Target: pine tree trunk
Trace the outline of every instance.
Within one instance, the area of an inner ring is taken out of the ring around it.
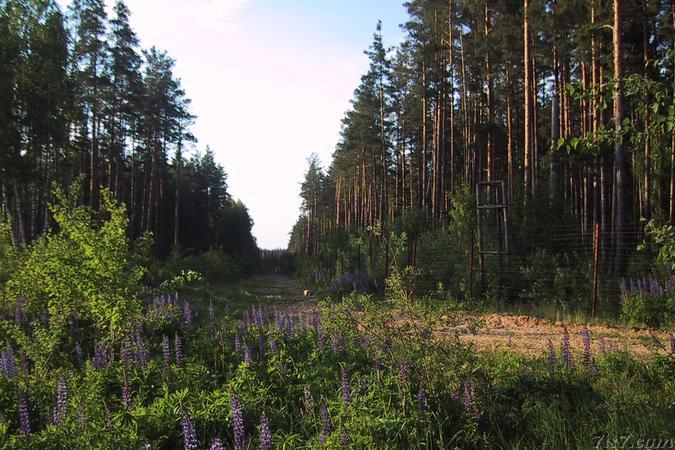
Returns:
[[[449,184],[448,189],[449,193],[454,192],[455,184],[455,163],[456,159],[455,150],[455,117],[454,94],[454,66],[453,43],[453,0],[449,0],[448,6],[449,10],[448,17],[448,65],[449,69],[448,86],[449,126],[449,159]]]
[[[528,16],[529,0],[524,0],[524,22],[523,26],[524,32],[524,180],[525,200],[528,201],[531,197],[533,192],[532,177],[532,146],[531,137],[532,139],[531,120],[532,109],[531,100],[531,71],[530,66],[531,62],[530,49],[530,38]]]
[[[559,96],[559,78],[557,54],[556,48],[554,46],[553,55],[553,64],[554,82],[552,94],[551,121],[551,140],[550,157],[549,202],[551,206],[558,205],[562,201],[560,193],[561,184],[560,175],[560,159],[557,150],[557,143],[560,137],[560,119]]]
[[[614,229],[615,241],[615,256],[614,273],[615,277],[621,277],[625,274],[628,242],[627,237],[628,203],[628,161],[625,148],[622,142],[622,123],[624,119],[623,94],[623,67],[622,28],[622,0],[614,0],[613,35],[614,57],[614,117],[616,133],[615,155],[616,199],[616,220]]]
[[[495,181],[495,160],[494,133],[493,129],[495,120],[494,93],[494,85],[489,47],[485,57],[486,83],[487,90],[486,94],[487,108],[487,118],[486,122],[488,127],[487,138],[487,181]],[[491,31],[491,23],[490,12],[487,3],[484,8],[484,37],[487,42]]]
[[[508,199],[509,211],[511,210],[514,193],[514,161],[513,148],[512,111],[513,107],[512,102],[512,87],[510,73],[510,63],[506,63],[506,83],[507,109],[506,113],[507,129],[507,163]]]
[[[180,189],[181,177],[182,161],[181,142],[179,142],[178,145],[176,157],[176,173],[175,188],[174,221],[174,237],[173,242],[175,251],[179,249],[179,233],[180,229],[179,225],[180,213]]]

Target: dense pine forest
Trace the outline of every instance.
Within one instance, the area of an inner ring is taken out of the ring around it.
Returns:
[[[340,141],[326,170],[313,156],[302,185],[303,211],[293,230],[289,249],[311,257],[308,265],[331,276],[353,271],[365,272],[376,281],[385,277],[390,258],[388,247],[368,227],[379,227],[382,235],[406,232],[407,262],[421,268],[428,288],[433,289],[437,281],[453,287],[457,294],[527,300],[562,289],[582,298],[576,305],[590,311],[593,290],[616,306],[618,279],[652,276],[653,241],[646,231],[654,233],[675,222],[675,141],[673,137],[673,97],[675,3],[668,1],[527,0],[523,1],[423,0],[404,3],[410,18],[402,27],[406,37],[396,48],[385,48],[379,24],[367,51],[371,65],[355,91],[351,108],[344,116]],[[541,285],[533,292],[526,292],[533,283]],[[574,305],[574,299],[566,298],[562,302]]]
[[[146,1],[73,0],[64,12],[52,0],[0,0],[0,449],[189,450],[258,449],[524,449],[673,448],[675,434],[675,0],[414,0],[403,4],[408,14],[399,46],[385,48],[381,22],[366,53],[371,62],[342,121],[341,137],[326,169],[314,154],[300,187],[302,206],[287,249],[258,250],[248,209],[230,195],[226,173],[209,146],[201,152],[191,131],[197,120],[172,58],[155,47],[143,51],[129,19]],[[231,2],[154,2],[151,10],[201,5],[216,28],[255,23],[277,3],[249,0],[247,16],[220,14]],[[266,134],[270,119],[298,126],[291,144],[309,129],[303,118],[269,115],[267,89],[244,91],[257,113],[223,125],[223,135],[250,120]],[[280,2],[293,19],[327,15],[327,2]],[[254,142],[248,155],[253,177],[277,148]],[[340,0],[351,20],[367,11],[366,1]],[[255,74],[236,61],[273,89],[287,88],[280,73]],[[284,182],[264,178],[256,188],[265,196]],[[267,41],[280,38],[261,25],[250,34]],[[207,44],[202,38],[186,37],[190,52]],[[252,36],[234,33],[245,49]],[[184,22],[186,31],[207,21]],[[292,82],[301,81],[304,70],[296,70]],[[254,57],[273,60],[272,50]]]
[[[3,214],[11,224],[11,238],[15,245],[30,243],[46,232],[54,222],[48,206],[53,200],[53,186],[64,187],[79,179],[79,203],[98,211],[104,189],[128,208],[131,238],[152,232],[155,256],[166,257],[172,250],[197,251],[216,250],[250,259],[255,257],[258,248],[251,234],[252,221],[245,206],[231,198],[227,188],[225,171],[215,160],[212,150],[195,151],[195,138],[189,130],[196,117],[190,112],[190,100],[174,73],[174,60],[165,52],[153,47],[144,50],[129,22],[130,12],[122,0],[115,3],[112,16],[108,18],[103,0],[74,1],[65,14],[51,1],[0,1],[0,110],[0,177]]]

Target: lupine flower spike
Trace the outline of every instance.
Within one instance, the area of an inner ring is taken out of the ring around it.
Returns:
[[[59,378],[57,384],[57,392],[56,403],[54,413],[54,424],[57,426],[61,426],[63,422],[64,417],[67,413],[67,407],[68,397],[67,384],[63,378]]]
[[[18,410],[20,431],[22,436],[26,436],[31,433],[31,429],[29,415],[29,411],[27,399],[25,394],[21,394],[19,401]]]
[[[325,444],[327,438],[332,431],[332,423],[327,405],[324,399],[321,405],[320,410],[320,417],[322,424],[322,429],[320,435],[320,440],[322,444]]]
[[[241,402],[235,394],[232,394],[231,401],[231,408],[233,427],[234,438],[235,448],[238,450],[244,449],[245,437],[244,423],[243,414],[243,408]]]
[[[163,366],[164,370],[168,370],[169,366],[170,358],[170,345],[169,338],[165,335],[163,335],[162,340],[162,346]]]
[[[571,365],[572,361],[571,353],[570,348],[570,338],[569,333],[566,327],[563,330],[563,334],[561,348],[561,352],[563,363],[565,367],[569,367]]]
[[[346,370],[343,365],[341,368],[341,386],[344,404],[351,404],[351,392],[350,381]]]
[[[271,450],[274,448],[273,445],[271,432],[270,428],[269,421],[264,411],[261,416],[260,423],[260,450]]]
[[[183,436],[185,450],[197,450],[199,446],[199,441],[198,443],[194,422],[190,418],[185,415],[181,419],[181,424]]]

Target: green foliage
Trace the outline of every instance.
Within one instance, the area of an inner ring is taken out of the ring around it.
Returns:
[[[621,318],[627,323],[631,325],[644,326],[652,324],[654,319],[657,317],[656,314],[655,301],[649,296],[644,297],[639,295],[627,295],[621,299]]]
[[[650,220],[645,227],[645,232],[654,242],[658,247],[657,261],[672,272],[675,271],[675,231],[672,225],[658,225],[655,220]],[[644,243],[638,248],[645,249],[648,244]]]
[[[645,284],[649,283],[653,286],[658,285],[659,287],[655,289],[650,289],[649,286],[641,286],[637,288],[623,288],[621,294],[621,318],[625,323],[635,326],[642,326],[657,327],[671,324],[675,322],[675,293],[670,289],[662,289],[654,279],[648,281],[646,280],[639,282]]]
[[[436,340],[432,334],[442,325],[458,326],[462,318],[444,310],[442,318],[429,302],[400,299],[384,302],[367,295],[350,294],[340,304],[323,304],[311,327],[290,329],[291,315],[283,315],[285,326],[245,324],[229,315],[219,316],[214,324],[204,317],[188,326],[178,304],[152,303],[144,312],[142,326],[130,347],[133,355],[141,341],[148,352],[148,362],[115,359],[95,368],[91,361],[79,366],[72,351],[64,351],[47,373],[20,368],[18,377],[0,376],[0,408],[4,419],[0,427],[0,448],[77,448],[136,449],[148,443],[154,448],[183,449],[182,416],[192,419],[202,449],[218,436],[228,449],[234,447],[231,401],[235,394],[242,402],[246,449],[259,446],[258,424],[263,410],[269,418],[275,448],[341,448],[341,429],[347,430],[353,448],[546,448],[583,448],[598,435],[660,436],[669,431],[673,418],[671,400],[675,375],[670,357],[657,355],[649,362],[640,362],[623,353],[593,354],[598,370],[590,370],[577,362],[570,370],[548,365],[548,355],[532,358],[509,353],[480,353],[454,336]],[[61,424],[53,421],[58,378],[66,381],[68,396]],[[32,433],[23,437],[19,430],[18,391],[26,394]],[[173,348],[176,335],[183,341],[183,353],[179,364],[170,348],[168,365],[163,364],[162,336],[168,336]],[[324,427],[320,411],[325,403],[333,428],[321,438]],[[252,353],[250,365],[235,345],[235,338]],[[342,377],[343,368],[351,399],[345,402]],[[126,404],[120,396],[126,385],[131,395]],[[26,350],[25,343],[13,343],[15,349]],[[110,347],[121,355],[123,345]],[[420,400],[420,385],[426,402]]]
[[[7,283],[13,273],[16,269],[17,261],[19,254],[13,245],[11,235],[11,224],[4,216],[4,214],[0,213],[0,305],[4,308],[7,300],[6,295]]]
[[[78,184],[74,183],[68,193],[56,187],[54,193],[56,201],[50,208],[59,229],[35,242],[19,263],[17,269],[8,282],[10,296],[16,301],[24,302],[33,321],[38,342],[34,349],[46,358],[67,338],[70,325],[75,322],[89,323],[93,326],[91,338],[105,338],[114,340],[139,321],[140,305],[137,295],[142,291],[140,282],[145,272],[142,262],[142,255],[131,251],[127,234],[128,221],[124,206],[116,204],[108,191],[103,192],[102,221],[97,220],[87,207],[77,206]],[[48,324],[42,325],[38,318],[44,312],[49,314]]]
[[[215,284],[236,282],[246,274],[250,274],[254,270],[255,262],[250,255],[241,255],[237,257],[227,254],[219,250],[209,250],[204,252],[197,252],[185,254],[174,252],[166,259],[155,263],[150,271],[147,281],[163,293],[169,293],[179,291],[194,285],[199,281],[204,281]]]

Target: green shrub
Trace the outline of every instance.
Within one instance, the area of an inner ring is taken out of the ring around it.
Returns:
[[[102,220],[97,218],[89,208],[77,205],[78,185],[74,184],[67,193],[57,187],[54,192],[57,200],[50,208],[58,229],[35,241],[21,260],[8,282],[9,296],[25,308],[26,321],[31,321],[34,329],[35,351],[46,358],[68,338],[70,326],[74,324],[92,326],[90,337],[115,340],[138,321],[140,314],[140,303],[138,296],[141,290],[140,282],[145,271],[140,254],[131,251],[127,232],[128,220],[124,206],[116,204],[108,190],[103,192]],[[147,240],[141,246],[143,252],[147,251]]]
[[[628,281],[624,280],[621,286],[621,319],[632,326],[648,326],[657,327],[672,322],[675,315],[675,279],[662,284],[654,278]]]

